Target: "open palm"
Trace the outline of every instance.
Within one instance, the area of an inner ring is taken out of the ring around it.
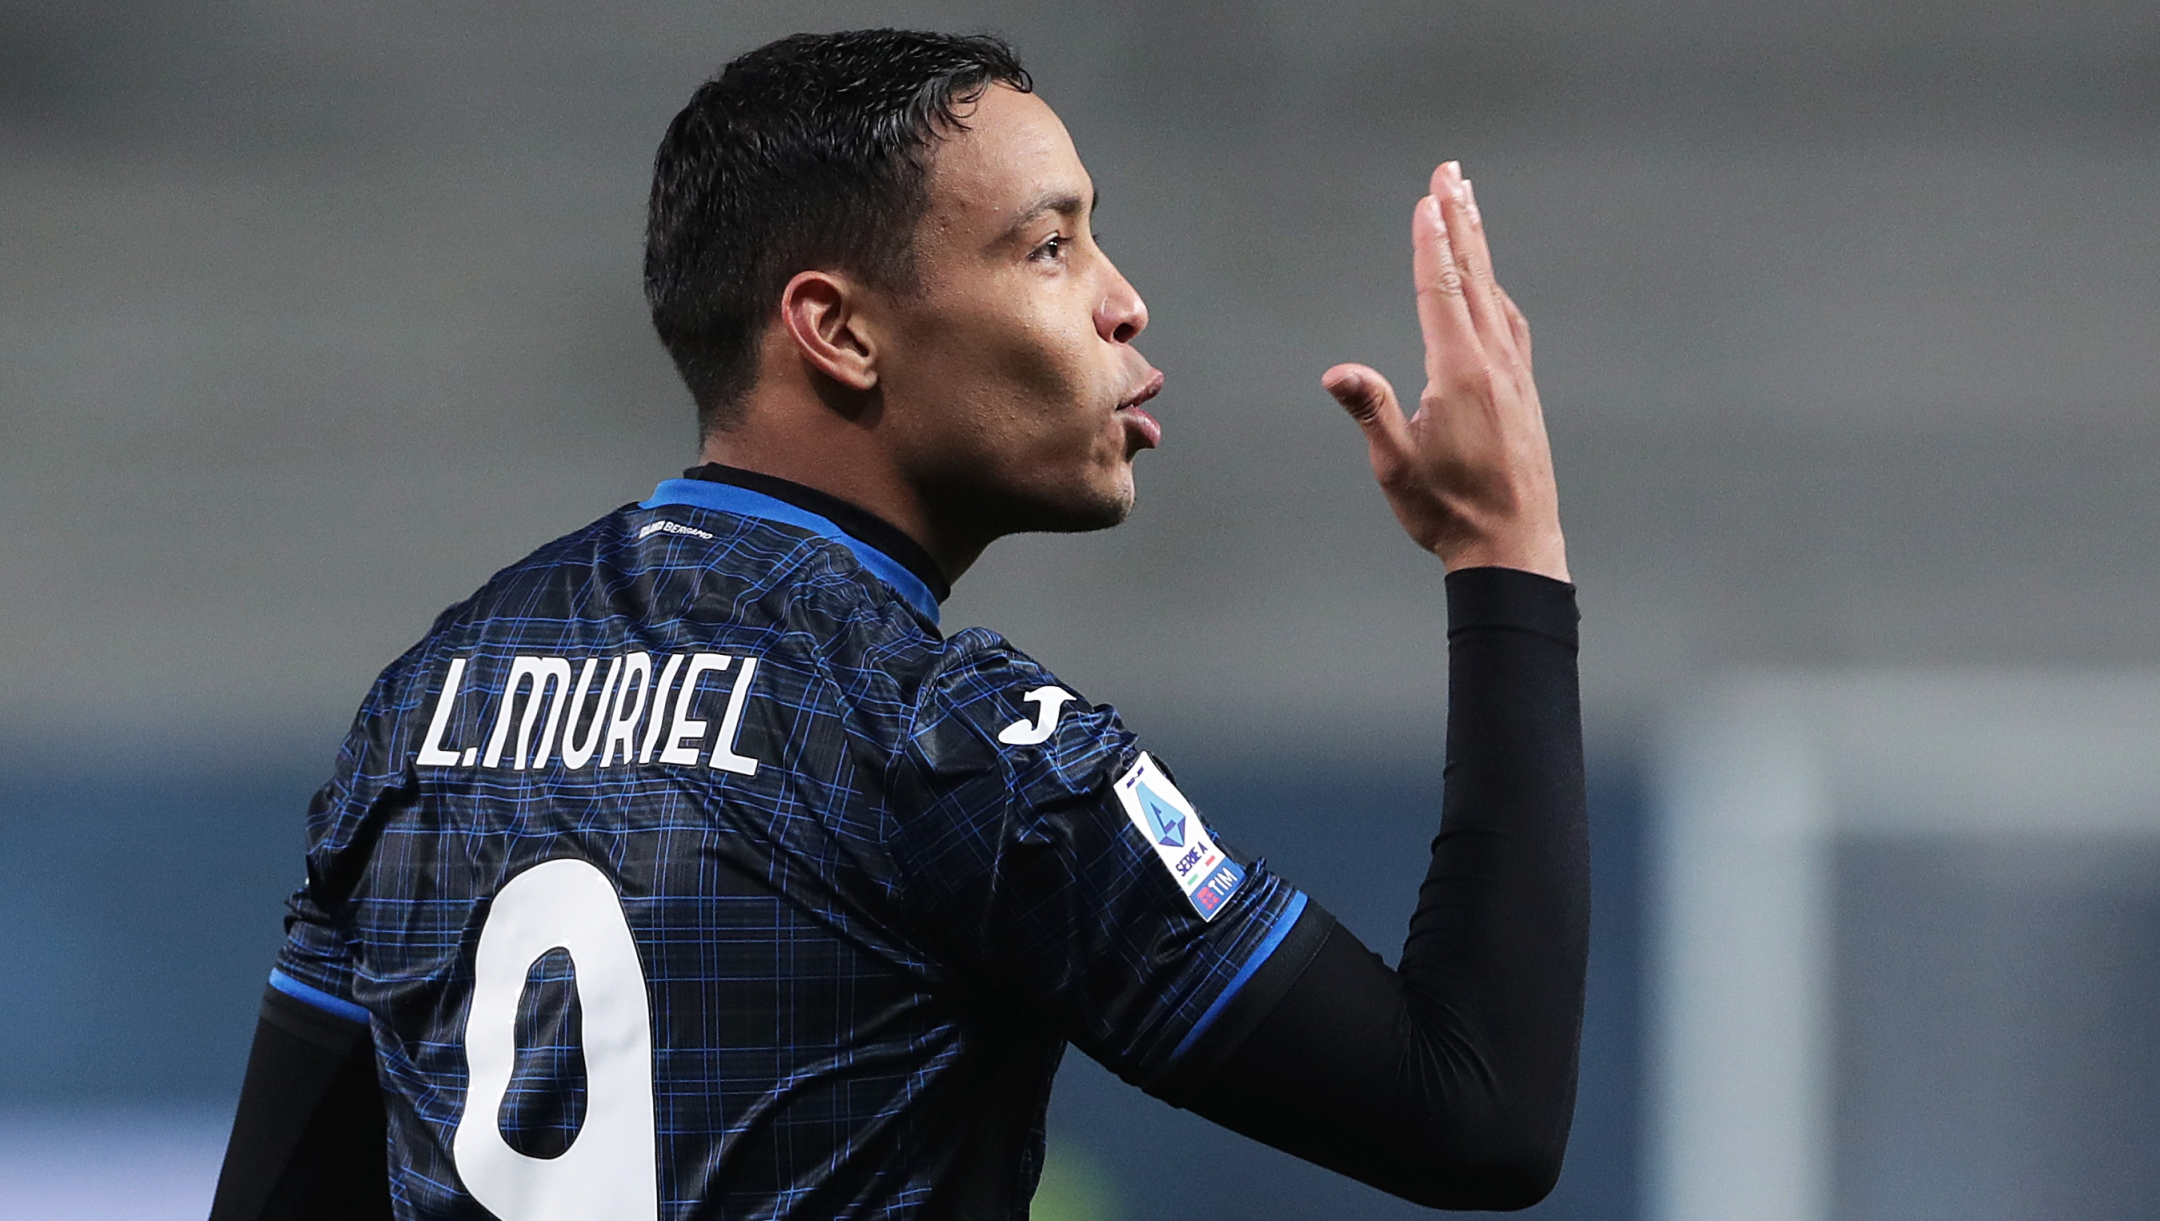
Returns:
[[[1323,385],[1361,425],[1367,437],[1374,474],[1391,507],[1413,540],[1442,559],[1448,570],[1484,566],[1513,567],[1568,580],[1550,450],[1533,376],[1529,324],[1496,281],[1475,196],[1453,161],[1434,171],[1430,194],[1419,200],[1412,220],[1413,268],[1427,379],[1416,413],[1406,418],[1388,380],[1364,364],[1339,364],[1323,374]]]

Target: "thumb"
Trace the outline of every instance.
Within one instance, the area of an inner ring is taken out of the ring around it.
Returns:
[[[1361,364],[1340,364],[1329,369],[1322,376],[1322,385],[1364,430],[1370,447],[1375,473],[1386,481],[1394,469],[1407,458],[1412,448],[1405,419],[1392,386],[1376,371]]]

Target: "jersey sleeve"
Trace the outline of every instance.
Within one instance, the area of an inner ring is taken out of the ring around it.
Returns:
[[[335,778],[312,799],[308,816],[310,844],[306,878],[289,899],[285,919],[286,936],[269,977],[269,987],[328,1014],[356,1022],[368,1022],[368,1011],[355,1000],[354,932],[342,914],[346,904],[340,890],[351,883],[340,876],[348,872],[326,832],[351,795],[351,779],[361,750],[357,728],[342,750]]]
[[[1289,983],[1281,963],[1310,957],[1332,922],[1290,884],[1228,844],[1108,706],[1093,705],[991,633],[970,630],[954,637],[946,658],[923,682],[897,765],[893,843],[910,911],[934,950],[979,1001],[993,1010],[1022,1010],[1055,1023],[1066,1038],[1130,1082],[1152,1089],[1195,1059],[1217,1059]]]

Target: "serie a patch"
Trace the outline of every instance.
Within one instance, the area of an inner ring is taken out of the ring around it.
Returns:
[[[1215,844],[1195,810],[1149,755],[1142,751],[1133,766],[1116,782],[1115,791],[1133,825],[1146,839],[1185,896],[1204,920],[1211,921],[1244,880],[1245,871]]]

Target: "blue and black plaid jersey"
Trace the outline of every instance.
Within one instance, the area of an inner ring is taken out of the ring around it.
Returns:
[[[992,631],[939,632],[940,577],[905,536],[849,507],[781,482],[710,466],[533,553],[446,613],[373,687],[309,816],[308,882],[293,898],[274,988],[371,1024],[389,1121],[393,1200],[399,1217],[565,1217],[600,1199],[609,1215],[666,1217],[1023,1217],[1039,1174],[1047,1091],[1068,1041],[1133,1083],[1154,1089],[1252,1024],[1232,1003],[1295,928],[1302,942],[1325,916],[1289,884],[1221,842],[1110,707],[1090,704]]]

